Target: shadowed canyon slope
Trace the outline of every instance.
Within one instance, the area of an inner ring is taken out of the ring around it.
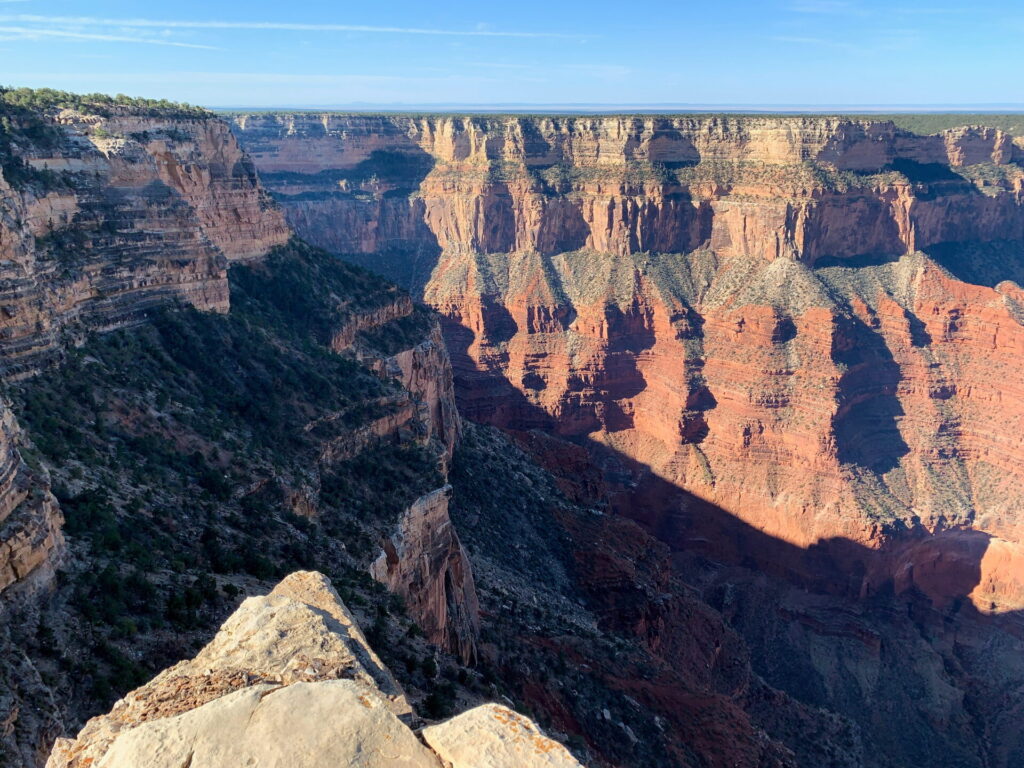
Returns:
[[[0,148],[0,290],[3,306],[0,321],[0,369],[6,378],[30,375],[52,360],[69,341],[91,330],[107,330],[140,322],[153,307],[179,300],[205,310],[228,310],[227,263],[259,256],[288,239],[290,230],[257,184],[254,168],[224,125],[210,115],[165,113],[146,116],[122,108],[100,116],[63,108],[48,114],[4,104]],[[21,431],[2,403],[3,410],[4,491],[0,521],[0,590],[50,569],[53,551],[61,546],[60,515],[45,483],[22,462],[16,447]]]
[[[204,110],[152,102],[118,104],[52,92],[27,93],[29,107],[4,92],[0,101],[0,238],[3,301],[0,335],[2,485],[0,495],[0,651],[7,662],[0,678],[0,763],[34,765],[44,759],[53,738],[135,678],[214,617],[174,596],[183,568],[199,574],[220,604],[210,572],[247,572],[265,580],[302,551],[305,564],[326,546],[336,574],[357,568],[343,540],[312,542],[321,513],[365,505],[347,534],[362,575],[392,534],[402,540],[381,578],[404,599],[429,640],[467,659],[473,656],[479,629],[472,571],[440,497],[460,427],[454,403],[451,369],[437,320],[392,285],[297,242],[225,123]],[[204,520],[204,497],[220,505],[275,510],[258,526],[263,543],[233,535],[225,513]],[[387,476],[391,486],[358,503],[352,476]],[[184,541],[211,549],[201,569],[179,551]],[[133,608],[117,603],[126,582],[150,596]],[[152,517],[174,509],[169,537],[153,537]],[[164,591],[179,635],[170,641],[165,632]],[[106,584],[89,597],[100,572]],[[230,586],[229,598],[251,587]],[[130,501],[140,484],[150,490]],[[124,653],[109,644],[127,640]]]
[[[833,591],[855,596],[914,587],[942,606],[966,596],[983,612],[1024,607],[1024,474],[1021,469],[1024,236],[1024,142],[994,128],[961,128],[930,136],[915,136],[888,123],[835,118],[685,117],[386,117],[299,114],[236,116],[233,128],[301,236],[399,280],[441,312],[455,367],[460,409],[469,418],[515,429],[542,428],[592,446],[643,476],[645,470],[686,492],[688,500],[623,507],[682,550],[706,539],[710,554],[725,554],[700,509],[709,503],[774,538],[794,544],[790,563],[769,563]],[[843,576],[821,576],[822,551]],[[728,552],[758,561],[759,552]]]

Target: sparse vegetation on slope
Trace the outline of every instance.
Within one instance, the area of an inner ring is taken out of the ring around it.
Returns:
[[[343,442],[368,423],[389,417],[407,396],[396,384],[376,376],[354,360],[331,352],[280,310],[280,286],[357,307],[376,300],[377,279],[298,244],[277,252],[267,265],[236,268],[231,275],[235,308],[230,315],[205,314],[187,307],[157,310],[146,325],[95,336],[69,354],[59,367],[11,389],[19,416],[33,445],[25,448],[25,459],[48,470],[65,515],[70,553],[50,605],[12,629],[62,706],[54,715],[69,731],[163,667],[193,653],[244,594],[259,591],[295,569],[315,568],[329,574],[393,666],[412,669],[404,677],[426,697],[441,683],[419,673],[421,661],[432,655],[397,600],[370,579],[365,569],[400,514],[416,497],[441,485],[436,454],[416,437],[416,427],[360,445],[353,455],[326,462],[320,459],[324,446]]]

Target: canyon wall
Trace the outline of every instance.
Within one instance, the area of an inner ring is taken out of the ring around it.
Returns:
[[[0,370],[8,379],[36,374],[57,357],[63,347],[86,334],[143,322],[149,310],[179,301],[207,311],[229,311],[228,266],[258,260],[292,235],[280,211],[258,183],[254,167],[224,122],[210,115],[154,114],[119,106],[88,113],[72,109],[28,110],[7,106],[3,160],[11,181],[0,175],[0,237],[2,310],[0,318]],[[411,343],[366,341],[369,336],[409,321],[415,310],[407,295],[377,286],[364,309],[339,304],[329,345],[338,353],[351,354],[382,376],[398,378],[408,392],[405,405],[361,435],[346,435],[348,449],[325,445],[324,458],[341,450],[356,451],[368,440],[391,439],[403,431],[436,446],[447,466],[459,431],[450,364],[436,321],[421,322],[424,332]],[[62,551],[61,514],[44,475],[29,469],[18,452],[19,427],[4,406],[0,444],[4,457],[0,518],[0,590],[26,580],[31,573],[50,574]],[[446,644],[453,631],[468,654],[474,641],[475,615],[467,614],[449,628],[445,608],[445,589],[473,591],[468,567],[461,580],[444,579],[443,564],[439,582],[417,581],[416,588],[433,593],[435,600],[423,600],[420,618],[437,641]],[[458,538],[452,529],[444,539],[458,557]],[[298,492],[295,507],[310,507]],[[411,589],[392,580],[394,588],[407,593]]]
[[[39,372],[67,344],[91,330],[107,330],[142,321],[150,308],[179,300],[205,310],[228,311],[227,270],[228,261],[255,258],[291,236],[285,221],[258,184],[254,168],[223,123],[211,117],[145,117],[123,108],[101,116],[65,109],[46,113],[3,106],[4,126],[0,195],[0,371],[7,380]],[[4,459],[0,546],[0,591],[17,583],[44,583],[62,551],[61,514],[44,475],[27,467],[19,451],[20,429],[4,403],[0,446]]]
[[[61,414],[109,456],[124,446],[167,472],[185,501],[168,513],[164,488],[108,511],[124,531],[167,525],[176,535],[147,541],[169,559],[198,565],[150,588],[213,586],[212,606],[266,584],[267,569],[224,574],[224,550],[241,543],[245,557],[321,557],[371,618],[375,649],[396,652],[394,670],[432,689],[435,707],[458,681],[462,697],[513,695],[607,765],[923,765],[954,753],[962,766],[1013,766],[1021,751],[1019,640],[984,612],[1012,617],[1024,598],[1020,562],[1021,292],[1021,146],[1013,137],[981,127],[918,138],[887,124],[826,118],[436,118],[255,115],[236,118],[234,128],[293,228],[313,241],[394,277],[440,311],[442,322],[395,287],[292,240],[277,208],[267,201],[247,156],[215,119],[142,115],[112,107],[102,116],[55,110],[0,138],[5,182],[0,235],[8,278],[0,361],[9,380],[34,374],[89,331],[141,324],[149,311],[177,301],[237,318],[241,329],[187,327],[225,355],[204,369],[156,368],[177,390],[136,381],[106,398],[114,438],[81,410]],[[244,607],[204,651],[138,689],[53,754],[56,765],[145,760],[158,742],[215,749],[280,745],[300,736],[318,756],[387,734],[434,761],[401,723],[411,707],[323,578],[304,573]],[[7,596],[45,581],[59,560],[61,512],[47,487],[46,466],[67,486],[81,464],[95,488],[132,488],[165,476],[131,477],[119,462],[43,460],[8,413],[0,422],[0,586]],[[61,727],[32,725],[48,711],[43,672],[68,673],[52,639],[96,635],[106,620],[67,618],[72,590],[90,607],[108,596],[87,574],[105,562],[115,583],[147,584],[146,546],[115,549],[99,560],[103,531],[90,519],[70,551],[84,554],[46,619],[25,624],[40,694],[0,695],[1,738],[24,747],[26,765]],[[202,632],[185,615],[171,632],[99,635],[94,662],[122,667],[171,633],[194,642]],[[374,716],[364,741],[322,737],[315,711],[340,730],[353,702]],[[244,410],[212,444],[208,430],[220,417],[186,421],[193,408],[237,404],[266,403],[268,414]],[[477,443],[464,448],[455,399],[470,418],[508,428],[525,452],[496,430],[466,427]],[[170,436],[201,454],[184,468],[151,448]],[[279,445],[241,454],[236,436],[270,427]],[[38,436],[70,429],[32,409]],[[153,410],[161,394],[193,406]],[[351,367],[315,367],[318,353]],[[244,465],[225,492],[224,467]],[[216,383],[194,391],[195,369]],[[502,712],[532,737],[533,725]]]
[[[258,496],[271,492],[281,508],[312,521],[321,514],[320,478],[368,451],[390,444],[428,457],[421,471],[442,486],[461,429],[454,398],[452,370],[437,319],[387,282],[350,268],[295,241],[281,211],[259,184],[254,166],[224,122],[198,110],[115,106],[23,108],[0,100],[0,376],[12,384],[57,374],[69,351],[98,333],[136,327],[166,316],[166,309],[180,304],[219,314],[229,313],[239,280],[264,283],[255,293],[279,301],[272,323],[286,316],[298,323],[295,346],[316,345],[354,362],[348,376],[387,380],[384,398],[358,400],[305,426],[304,432],[319,441],[310,470],[294,478],[283,473],[258,480],[244,494]],[[5,617],[48,615],[58,625],[70,619],[54,573],[63,566],[63,581],[74,581],[82,569],[101,568],[102,553],[84,541],[92,531],[64,531],[64,515],[50,487],[49,470],[66,468],[49,462],[38,432],[23,431],[5,399],[0,405],[0,608]],[[407,537],[394,572],[379,578],[404,597],[429,640],[468,658],[474,655],[479,625],[472,573],[445,505],[429,505],[428,526]],[[31,765],[59,729],[62,713],[41,701],[52,694],[24,651],[34,640],[31,634],[3,635],[0,650],[26,662],[0,680],[0,747]],[[358,566],[367,571],[379,547],[406,533],[424,504],[416,502],[402,519],[385,520]],[[339,268],[317,281],[313,300],[306,270]],[[68,477],[59,473],[54,487],[68,488]],[[71,716],[84,703],[80,699],[67,705]],[[75,394],[89,402],[94,390]],[[379,414],[360,424],[362,413]],[[198,357],[206,353],[196,338]]]
[[[589,446],[595,455],[620,467],[623,487],[650,491],[623,493],[620,508],[681,549],[704,548],[713,556],[747,558],[826,590],[856,596],[894,588],[921,590],[942,605],[966,596],[979,609],[998,612],[1024,608],[1022,531],[1024,478],[1018,458],[1024,391],[1020,389],[1024,260],[1024,142],[995,129],[976,127],[917,137],[885,122],[813,117],[383,117],[303,114],[237,116],[233,128],[299,234],[419,291],[443,316],[463,415],[513,429],[542,428]],[[735,520],[788,545],[782,555],[747,550],[721,531]]]
[[[11,114],[10,119],[23,130],[15,132],[7,150],[18,182],[0,181],[0,217],[3,221],[4,303],[1,355],[7,373],[28,372],[61,344],[61,334],[117,327],[144,318],[146,308],[177,299],[203,309],[226,311],[229,302],[225,268],[232,261],[254,258],[287,241],[291,231],[258,183],[253,166],[222,122],[211,117],[152,117],[119,110],[105,116],[65,110]]]
[[[302,114],[237,116],[233,127],[297,231],[339,254],[397,250],[493,253],[535,251],[546,256],[580,249],[620,255],[641,251],[683,253],[709,246],[721,255],[787,256],[812,263],[820,257],[903,253],[953,239],[1020,238],[1024,230],[1020,209],[1021,175],[1015,161],[1024,155],[1024,145],[998,129],[959,129],[928,137],[911,136],[889,123],[810,117],[384,117]]]
[[[438,320],[417,309],[407,294],[392,291],[376,291],[374,306],[349,313],[339,309],[338,324],[328,331],[332,351],[352,355],[376,374],[397,381],[405,391],[391,414],[352,434],[346,434],[340,444],[326,444],[320,460],[326,465],[341,458],[351,458],[372,441],[423,442],[437,453],[442,476],[446,475],[461,433],[451,362]],[[369,569],[372,576],[406,601],[407,607],[431,642],[454,653],[469,664],[476,656],[476,645],[480,630],[477,600],[471,566],[448,512],[449,486],[445,485],[420,497],[406,509]],[[381,334],[409,322],[416,328],[411,342],[387,343]]]

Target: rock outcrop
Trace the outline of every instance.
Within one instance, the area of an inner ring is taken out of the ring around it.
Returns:
[[[463,415],[506,428],[551,430],[623,465],[623,509],[680,550],[697,545],[715,557],[754,561],[816,587],[853,596],[918,588],[942,605],[967,597],[980,611],[1005,612],[1024,607],[1020,584],[1024,482],[1018,451],[1024,396],[1017,385],[1024,334],[1024,177],[1022,140],[979,126],[919,137],[886,122],[806,117],[374,117],[335,115],[250,115],[236,118],[234,129],[300,235],[420,290],[443,315]],[[736,543],[732,519],[791,546],[772,551]],[[645,481],[646,499],[629,489]],[[975,548],[960,556],[965,534]]]
[[[533,722],[528,718],[498,704],[486,704],[457,716],[446,722],[423,729],[422,736],[425,743],[440,757],[443,764],[452,768],[514,768],[520,766],[560,766],[567,768],[580,765],[562,745],[544,736]]]
[[[398,380],[417,402],[416,415],[427,428],[427,439],[437,441],[443,448],[446,461],[450,461],[461,430],[456,402],[451,361],[443,338],[439,321],[433,318],[426,322],[425,339],[387,355],[379,347],[360,340],[360,334],[373,334],[381,328],[411,320],[417,311],[408,295],[402,293],[394,301],[375,308],[370,312],[355,314],[331,334],[330,347],[337,352],[351,352],[364,364],[382,376]]]
[[[455,652],[468,664],[476,659],[476,644],[479,633],[479,609],[470,562],[449,516],[448,507],[451,488],[446,486],[420,498],[407,510],[396,531],[384,545],[382,551],[371,567],[371,574],[391,591],[404,597],[408,609],[432,642]]]
[[[417,398],[421,409],[420,418],[428,426],[430,438],[438,440],[445,448],[446,459],[450,461],[461,431],[460,420],[456,404],[453,373],[450,358],[442,335],[440,322],[433,322],[427,338],[414,346],[382,359],[364,360],[379,373],[396,379]]]
[[[353,458],[372,443],[420,444],[436,455],[442,480],[447,472],[462,429],[456,406],[452,366],[437,317],[415,305],[407,294],[367,274],[357,276],[353,270],[321,252],[306,265],[317,270],[313,285],[305,284],[306,293],[323,291],[314,302],[296,307],[296,301],[309,301],[310,295],[297,299],[290,295],[298,286],[276,284],[273,289],[282,310],[295,315],[301,328],[335,352],[352,357],[383,378],[394,380],[401,386],[400,392],[374,402],[359,403],[361,407],[386,413],[324,441],[319,455],[322,466]],[[373,576],[406,599],[410,612],[433,642],[468,660],[473,659],[478,631],[476,600],[471,568],[447,513],[447,487],[424,495],[407,509],[383,545],[385,551],[372,568]],[[251,269],[252,277],[280,282],[290,265],[271,255],[267,262]],[[319,433],[330,428],[329,420],[341,425],[349,415],[343,411],[305,425],[306,433]],[[358,296],[339,297],[339,286],[359,280],[368,281]]]
[[[62,515],[57,502],[50,491],[47,479],[29,468],[22,458],[18,448],[21,431],[8,403],[0,402],[0,453],[2,460],[0,467],[0,593],[17,583],[24,593],[48,582],[63,550]]]
[[[47,764],[48,768],[81,768],[91,765],[113,768],[175,768],[185,764],[213,768],[252,764],[301,768],[353,765],[433,768],[464,765],[476,746],[480,751],[471,764],[481,768],[523,766],[580,766],[564,747],[542,735],[533,722],[499,705],[487,705],[425,730],[423,745],[409,725],[414,717],[401,690],[368,645],[344,604],[323,575],[302,571],[286,578],[268,596],[248,598],[195,659],[174,666],[118,702],[110,713],[90,721],[75,740],[59,740]]]

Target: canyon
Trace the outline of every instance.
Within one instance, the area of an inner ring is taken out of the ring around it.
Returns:
[[[410,765],[773,766],[1009,768],[1024,759],[1024,623],[1021,433],[1024,422],[1024,141],[983,124],[922,137],[883,119],[789,116],[433,116],[252,113],[220,116],[180,104],[0,90],[0,326],[0,450],[0,763],[21,766],[233,764],[239,755],[277,765],[324,764],[394,746],[391,761]]]
[[[920,728],[957,731],[976,716],[989,724],[1003,717],[968,691],[987,690],[1005,702],[1019,700],[1006,678],[986,672],[988,662],[1016,666],[994,648],[1019,648],[1022,591],[1021,354],[1024,337],[1024,139],[979,124],[924,136],[871,119],[791,116],[434,116],[254,113],[230,116],[236,133],[292,227],[305,239],[395,281],[439,312],[453,364],[458,406],[464,417],[522,435],[545,467],[598,508],[627,519],[670,548],[674,571],[726,615],[761,660],[755,670],[804,701],[852,714],[865,730],[870,764],[919,764],[939,758],[888,752],[906,747],[876,710],[886,675],[928,688]],[[890,654],[908,639],[948,672],[908,671]],[[1005,764],[1019,738],[1003,730],[981,760]],[[960,730],[954,763],[973,765],[974,737]],[[763,596],[762,611],[727,607],[744,592]],[[912,621],[869,614],[909,611]],[[840,650],[854,636],[866,645]]]
[[[149,308],[177,299],[207,311],[228,311],[227,263],[252,258],[288,240],[288,228],[257,184],[255,171],[221,122],[205,119],[145,119],[133,114],[87,115],[65,108],[46,120],[28,110],[10,109],[4,143],[16,144],[0,177],[0,256],[3,266],[2,367],[8,379],[37,373],[77,331],[114,329],[143,319]],[[51,568],[61,549],[60,516],[45,481],[30,474],[17,450],[18,428],[13,417],[5,412],[3,438],[5,488],[0,545],[0,591]]]
[[[623,508],[668,542],[718,541],[704,510],[710,506],[791,547],[792,561],[758,563],[843,594],[866,595],[894,582],[897,592],[914,587],[941,604],[965,596],[982,612],[1007,612],[1022,608],[1021,475],[1017,460],[1023,395],[1018,385],[1022,343],[1021,244],[1024,240],[1024,142],[998,130],[975,126],[919,137],[882,121],[807,117],[392,117],[252,114],[234,117],[235,130],[298,233],[310,241],[398,280],[442,314],[455,369],[460,411],[470,419],[520,431],[539,428],[579,442],[687,496],[650,504],[626,503]],[[940,565],[939,549],[961,554]],[[967,552],[977,545],[984,550],[976,564]],[[820,573],[823,558],[837,567]]]
[[[315,267],[256,178],[256,171],[224,123],[205,111],[171,105],[93,103],[59,92],[43,107],[3,103],[0,214],[4,299],[1,356],[4,381],[26,388],[41,385],[100,334],[133,334],[182,307],[227,316],[238,290],[255,300],[291,302],[293,297],[266,293],[265,281],[280,277],[275,289]],[[332,293],[312,298],[307,284],[301,287],[307,304],[281,321],[280,332],[318,343],[341,364],[341,381],[326,390],[345,406],[312,419],[313,402],[299,433],[314,452],[312,466],[327,472],[384,449],[424,455],[421,481],[441,484],[460,429],[448,359],[437,323],[391,285],[327,262],[321,288]],[[75,706],[94,707],[90,693],[59,706],[48,687],[79,685],[62,669],[51,670],[44,684],[17,625],[39,621],[49,633],[82,617],[64,602],[77,577],[102,566],[125,568],[124,556],[108,559],[100,545],[64,519],[71,488],[114,495],[116,511],[133,480],[96,476],[95,453],[69,475],[45,459],[46,447],[65,443],[66,431],[47,444],[38,430],[25,431],[14,412],[16,405],[4,400],[2,413],[3,475],[0,538],[0,585],[3,628],[0,644],[7,659],[23,658],[0,683],[4,763],[35,765]],[[399,571],[379,577],[404,597],[433,642],[467,657],[474,655],[478,624],[472,574],[444,505],[430,502],[444,492],[423,487],[424,499],[406,501],[408,519],[370,534],[383,544],[389,532],[412,539],[388,563]],[[84,407],[65,429],[126,427],[141,439],[166,440],[177,428],[177,452],[190,443],[201,464],[211,436],[193,433],[142,399],[133,403],[128,388],[112,394],[107,413],[88,413],[105,382],[120,381],[141,362],[124,360],[107,371],[91,390],[80,388],[96,371],[80,376],[76,394],[42,406],[38,415],[54,427],[53,414]],[[276,472],[248,466],[244,498],[268,494],[290,515],[319,518],[319,472],[298,471],[285,478],[279,454]],[[229,277],[244,268],[249,288],[230,288]],[[143,518],[123,528],[128,535],[148,525]],[[345,392],[353,384],[365,400]],[[430,552],[428,570],[416,566]],[[181,368],[161,372],[172,380]],[[322,401],[323,387],[309,396]]]

